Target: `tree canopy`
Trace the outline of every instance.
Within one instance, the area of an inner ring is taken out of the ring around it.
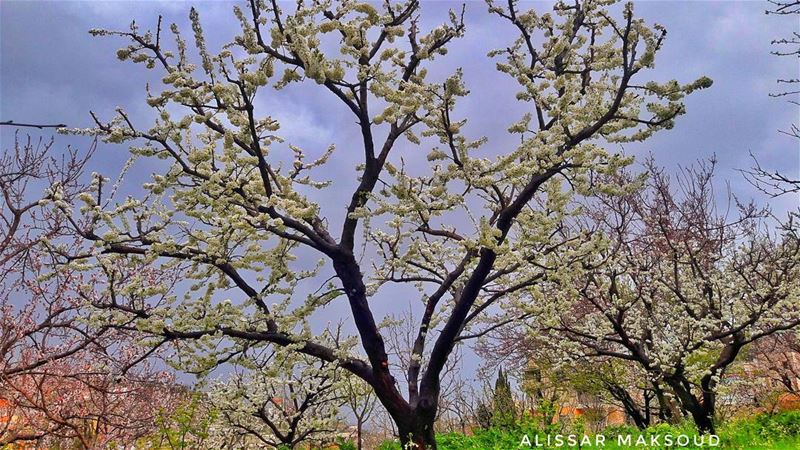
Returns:
[[[106,176],[96,174],[78,209],[62,204],[78,234],[91,244],[78,251],[56,249],[73,267],[103,272],[110,280],[108,289],[128,296],[109,296],[93,320],[146,333],[153,348],[171,344],[201,373],[221,363],[247,360],[248,350],[268,346],[283,347],[344,368],[367,382],[397,424],[401,439],[427,449],[435,447],[432,425],[437,413],[441,375],[456,345],[486,332],[484,317],[508,304],[543,301],[537,284],[566,274],[605,243],[595,235],[568,232],[566,224],[580,211],[572,201],[579,196],[628,193],[636,187],[613,177],[633,160],[613,149],[615,144],[643,140],[675,125],[686,95],[712,84],[706,76],[687,83],[652,81],[647,75],[663,45],[667,30],[635,17],[633,5],[599,0],[554,3],[551,11],[524,10],[516,1],[486,5],[497,25],[512,31],[517,37],[485,58],[519,87],[516,96],[502,101],[523,103],[527,110],[521,117],[509,117],[507,132],[517,144],[500,146],[481,136],[469,136],[467,123],[481,117],[462,117],[458,105],[470,92],[464,81],[465,68],[447,68],[446,49],[467,32],[463,9],[450,11],[439,26],[422,30],[420,15],[426,13],[418,0],[373,4],[347,0],[302,2],[290,7],[274,1],[252,0],[233,9],[242,27],[218,52],[208,48],[198,12],[191,9],[191,45],[177,26],[162,26],[160,18],[149,32],[134,23],[125,31],[94,29],[91,34],[127,40],[116,56],[161,74],[161,85],[147,87],[147,102],[157,115],[153,124],[135,123],[121,107],[109,120],[93,114],[96,127],[71,131],[130,146],[133,159],[160,158],[141,196],[120,199]],[[327,169],[339,150],[332,145],[322,152],[299,148],[281,137],[281,123],[269,114],[269,92],[302,83],[302,89],[323,89],[340,102],[340,110],[328,114],[349,114],[361,138],[361,161],[351,173]],[[420,316],[403,387],[396,381],[372,302],[385,297],[391,283],[416,286]],[[346,345],[328,342],[309,320],[333,303],[347,303],[355,332]],[[137,277],[114,277],[114,273],[143,266],[182,271],[184,283],[154,288]],[[352,185],[337,213],[323,213],[320,203],[324,193]],[[424,167],[405,164],[404,154],[420,148],[428,154]],[[490,327],[520,320],[509,315]]]

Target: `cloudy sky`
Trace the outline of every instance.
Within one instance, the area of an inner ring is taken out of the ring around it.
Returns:
[[[651,22],[662,23],[669,31],[666,46],[657,59],[657,68],[648,75],[657,81],[674,78],[687,83],[704,74],[715,80],[712,88],[691,96],[687,101],[688,113],[679,119],[675,129],[659,133],[649,141],[623,150],[635,154],[653,153],[658,161],[672,170],[715,154],[720,162],[720,178],[728,180],[734,193],[745,198],[758,195],[736,172],[751,165],[750,152],[757,156],[763,165],[800,177],[800,150],[796,141],[777,132],[798,121],[798,108],[768,95],[777,90],[775,79],[799,77],[798,59],[771,57],[771,41],[800,28],[800,17],[765,16],[766,1],[637,1],[636,12]],[[0,6],[0,121],[65,123],[72,127],[90,127],[89,109],[109,118],[116,106],[126,107],[134,121],[147,126],[150,113],[144,101],[144,84],[158,79],[142,67],[117,61],[115,51],[124,44],[112,38],[91,38],[87,32],[90,28],[124,29],[133,18],[144,28],[154,26],[158,15],[187,29],[188,8],[197,6],[212,50],[227,42],[237,29],[228,1],[57,1],[1,1]],[[460,65],[472,94],[461,106],[458,114],[469,119],[471,137],[488,136],[490,144],[503,144],[505,128],[519,116],[521,106],[512,99],[516,88],[494,70],[494,62],[485,57],[489,49],[506,46],[511,38],[495,17],[489,17],[483,1],[466,1],[467,36],[451,46],[449,55],[434,62],[433,75],[448,73]],[[282,137],[302,147],[323,150],[332,142],[342,149],[359,140],[358,132],[346,108],[310,81],[260,99],[259,110],[282,121]],[[127,157],[125,147],[101,146],[91,169],[114,174]],[[459,8],[462,2],[423,1],[423,23],[432,24],[445,20],[447,8]],[[797,196],[773,200],[774,209],[781,211],[797,207]],[[352,172],[352,155],[340,154],[332,164]],[[86,139],[58,136],[58,145],[88,146]],[[2,127],[0,141],[6,150],[13,141],[13,129]],[[144,182],[146,168],[126,180],[132,189]],[[331,191],[327,200],[341,208],[340,191]],[[542,9],[550,7],[548,2],[525,2],[526,6]]]
[[[779,167],[795,175],[800,169],[799,144],[777,132],[799,118],[797,108],[767,95],[776,90],[775,78],[797,76],[800,69],[796,59],[770,56],[770,41],[800,27],[800,17],[765,16],[766,1],[638,1],[637,14],[668,27],[669,37],[652,77],[658,79],[676,78],[684,83],[704,74],[714,79],[714,87],[688,99],[688,112],[673,130],[662,133],[631,152],[653,152],[661,163],[672,167],[716,154],[721,162],[720,176],[730,180],[736,192],[755,195],[741,183],[734,169],[750,166],[749,152],[756,154],[768,167]],[[227,42],[235,25],[231,12],[232,2],[222,1],[57,1],[2,1],[0,16],[0,120],[59,122],[78,127],[90,125],[89,109],[110,117],[115,106],[123,106],[145,125],[147,108],[144,102],[144,86],[149,76],[142,67],[116,61],[115,51],[121,44],[120,40],[91,38],[86,31],[97,26],[122,30],[133,18],[143,27],[152,26],[160,13],[166,21],[186,25],[189,6],[197,5],[212,47]],[[472,95],[460,112],[469,119],[476,134],[487,135],[491,142],[493,130],[504,130],[515,117],[513,100],[504,101],[499,95],[514,93],[510,83],[495,83],[503,78],[495,73],[493,62],[483,56],[490,49],[507,44],[509,36],[498,28],[497,18],[487,16],[483,1],[467,1],[467,36],[452,46],[450,54],[434,69],[463,66]],[[301,145],[326,147],[331,141],[343,147],[357,133],[344,108],[310,83],[299,85],[270,97],[264,112],[282,120],[283,136]],[[430,24],[444,19],[446,8],[460,6],[460,2],[424,1],[423,16]],[[114,164],[124,157],[124,148],[101,149],[97,164]],[[2,145],[7,147],[12,130],[3,128]],[[548,8],[547,2],[528,2],[535,8]],[[63,141],[81,145],[78,140],[59,138]]]

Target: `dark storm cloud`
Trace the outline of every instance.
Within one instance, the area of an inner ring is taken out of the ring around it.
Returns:
[[[797,120],[797,108],[767,95],[776,89],[775,78],[797,76],[797,60],[770,56],[770,41],[798,27],[797,19],[764,15],[765,2],[697,2],[653,1],[636,3],[638,12],[650,21],[664,24],[669,31],[668,41],[651,76],[657,79],[677,78],[684,83],[704,74],[715,80],[714,88],[689,97],[688,112],[673,130],[656,135],[652,140],[625,150],[635,152],[652,151],[662,164],[686,164],[700,157],[717,154],[726,176],[737,186],[742,184],[732,170],[750,165],[749,152],[755,153],[766,165],[796,172],[799,164],[797,142],[781,136],[777,130]],[[0,118],[8,119],[67,123],[71,126],[89,126],[88,109],[110,116],[115,106],[123,106],[144,125],[149,114],[143,100],[144,84],[157,78],[141,68],[117,61],[114,56],[121,40],[91,38],[86,31],[97,26],[123,30],[133,18],[142,28],[152,27],[158,14],[164,14],[166,23],[174,21],[187,30],[187,10],[193,4],[199,8],[211,48],[216,48],[228,39],[237,23],[230,12],[233,2],[69,1],[64,2],[4,1],[1,9],[0,38]],[[498,30],[498,19],[487,16],[483,2],[467,2],[468,36],[453,45],[450,54],[432,64],[432,75],[443,75],[454,66],[463,66],[473,95],[461,103],[460,114],[471,119],[470,132],[488,136],[493,145],[503,146],[503,131],[514,118],[519,105],[509,99],[514,87],[494,71],[494,63],[483,57],[488,49],[504,46],[510,36]],[[345,149],[358,135],[350,130],[353,120],[335,100],[308,82],[262,100],[265,111],[281,120],[285,137],[302,145],[323,148],[332,142]],[[444,19],[447,8],[461,6],[456,2],[424,2],[423,16],[428,26]],[[530,2],[536,8],[547,8],[547,2]],[[8,145],[8,130],[4,130],[3,145]]]

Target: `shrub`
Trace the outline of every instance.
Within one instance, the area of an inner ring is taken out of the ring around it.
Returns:
[[[335,443],[338,450],[357,450],[357,446],[353,441],[339,437],[339,438],[336,439]]]

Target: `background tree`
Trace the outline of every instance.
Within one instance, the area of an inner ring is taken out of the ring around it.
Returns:
[[[138,368],[135,374],[128,374],[119,378],[109,373],[94,360],[78,361],[74,358],[64,358],[48,364],[40,369],[5,380],[0,387],[0,397],[7,402],[0,409],[0,416],[9,419],[0,425],[0,444],[34,445],[38,448],[104,449],[115,446],[128,446],[155,431],[157,414],[171,410],[181,399],[182,391],[172,384],[170,379],[151,369]]]
[[[480,428],[487,429],[491,427],[492,411],[490,407],[490,403],[487,401],[479,401],[477,408],[476,406],[475,421]]]
[[[796,334],[792,332],[786,332],[777,334],[754,345],[750,355],[755,366],[761,368],[761,376],[771,381],[772,386],[779,386],[788,393],[796,394],[800,393],[800,343]]]
[[[83,157],[71,150],[59,161],[50,150],[54,141],[34,141],[29,137],[23,141],[16,135],[14,149],[5,149],[0,160],[0,192],[2,199],[0,214],[0,321],[2,332],[0,336],[0,372],[6,377],[32,370],[50,360],[71,355],[85,348],[90,343],[84,336],[86,330],[74,314],[80,304],[68,291],[76,285],[70,272],[54,273],[58,280],[38,279],[48,274],[46,265],[49,255],[41,250],[42,243],[51,240],[69,239],[69,229],[61,211],[47,204],[54,201],[71,202],[81,189],[80,178],[88,155]],[[59,322],[59,327],[47,327],[50,322]],[[57,193],[52,187],[60,187]]]
[[[745,405],[753,405],[764,408],[770,412],[776,411],[781,405],[781,401],[787,399],[786,394],[796,395],[800,394],[800,346],[795,329],[785,332],[776,334],[760,340],[748,347],[743,358],[736,369],[732,396],[737,397]]]
[[[549,13],[521,9],[514,0],[505,6],[489,3],[489,12],[519,37],[488,56],[521,87],[515,101],[523,101],[528,111],[508,128],[518,144],[508,147],[465,136],[465,119],[458,118],[457,101],[468,94],[460,69],[433,80],[428,69],[465,30],[462,12],[451,11],[445,24],[423,32],[419,1],[387,2],[378,7],[356,1],[299,3],[290,12],[273,1],[253,0],[234,10],[242,30],[219,54],[208,51],[197,11],[190,11],[198,64],[191,64],[187,44],[173,25],[174,47],[169,50],[160,25],[146,33],[133,23],[128,31],[92,30],[92,35],[124,37],[130,42],[117,55],[163,73],[163,90],[148,92],[148,102],[159,115],[152,127],[140,127],[122,109],[109,121],[97,120],[95,129],[75,131],[98,135],[106,142],[131,143],[133,156],[163,158],[169,164],[153,175],[145,196],[110,203],[101,177],[96,179],[76,229],[103,252],[75,254],[71,259],[106,269],[131,264],[189,264],[187,278],[197,283],[173,303],[158,305],[119,305],[116,313],[153,335],[154,346],[183,340],[182,349],[212,363],[242,349],[277,344],[340,366],[368,382],[396,424],[403,444],[435,449],[434,427],[441,392],[440,377],[457,342],[475,335],[477,322],[486,311],[520,297],[548,272],[555,252],[570,254],[560,261],[579,260],[596,244],[589,239],[563,241],[559,232],[571,195],[597,190],[597,174],[613,174],[631,160],[602,148],[601,143],[638,141],[672,125],[684,111],[683,96],[711,84],[706,77],[686,85],[649,81],[643,76],[662,46],[666,30],[635,17],[630,3],[611,14],[608,1],[557,2]],[[268,84],[281,90],[298,81],[331,93],[355,120],[363,156],[355,178],[339,170],[328,172],[332,180],[318,180],[311,172],[329,162],[335,147],[316,155],[281,141],[279,123],[258,106]],[[418,286],[421,312],[404,394],[399,390],[371,303],[389,294],[385,284]],[[366,358],[343,354],[320,343],[306,325],[311,315],[344,296]],[[322,208],[318,190],[350,189],[344,210]],[[408,147],[429,148],[428,161],[422,168],[404,165]],[[322,264],[304,265],[298,254],[317,254]],[[300,289],[314,278],[323,288],[313,295]],[[217,303],[222,295],[233,297],[231,303]]]
[[[91,324],[92,311],[87,304],[89,297],[97,297],[97,293],[86,294],[85,286],[101,288],[99,278],[84,278],[81,273],[65,268],[53,268],[52,247],[67,248],[74,246],[75,237],[60,208],[69,204],[82,189],[81,180],[84,167],[93,149],[83,154],[70,148],[59,155],[52,148],[54,142],[16,136],[14,148],[5,150],[0,158],[0,395],[3,402],[0,417],[11,418],[0,423],[0,444],[73,445],[82,449],[105,448],[113,442],[126,445],[152,430],[154,416],[176,398],[170,376],[154,367],[150,361],[139,364],[149,353],[135,345],[135,335],[118,328]],[[164,276],[158,283],[168,282]]]
[[[448,386],[446,393],[440,401],[439,410],[439,414],[437,418],[437,431],[443,433],[454,433],[459,432],[463,434],[467,434],[475,424],[474,420],[476,404],[476,388],[474,385],[474,380],[469,380],[460,375],[463,373],[463,366],[459,363],[458,368]]]
[[[556,341],[548,338],[542,339],[522,324],[511,327],[505,327],[489,334],[479,342],[477,349],[487,367],[495,367],[500,364],[512,364],[512,370],[520,379],[521,390],[527,396],[523,404],[547,427],[559,417],[563,408],[580,402],[582,398],[592,397],[603,403],[597,406],[621,408],[633,424],[642,429],[654,423],[656,419],[664,421],[672,419],[672,409],[663,386],[653,383],[639,367],[629,361],[591,357],[579,352],[568,351]],[[570,361],[567,366],[562,363],[566,360]]]
[[[222,445],[226,443],[233,448],[243,446],[247,448],[267,445],[271,447],[292,449],[307,445],[323,445],[332,443],[338,432],[340,423],[339,410],[347,398],[346,377],[337,366],[302,354],[287,352],[283,349],[261,357],[250,357],[258,364],[251,369],[242,369],[213,385],[208,398],[218,412],[217,422],[212,426],[218,435],[215,439]]]
[[[381,332],[385,336],[387,351],[393,362],[393,367],[397,372],[407,376],[410,368],[416,365],[424,366],[428,363],[427,354],[422,356],[422,361],[416,361],[416,357],[413,353],[413,347],[417,338],[419,318],[415,316],[410,304],[408,309],[401,313],[387,315],[380,325]],[[435,422],[435,430],[441,432],[451,428],[451,421],[449,416],[456,410],[465,408],[463,401],[466,380],[460,375],[463,369],[462,362],[463,351],[460,345],[456,347],[441,373],[439,382],[440,388],[440,397]],[[399,381],[401,386],[407,386],[409,382],[408,378]]]
[[[155,421],[156,427],[154,431],[136,441],[135,448],[147,448],[177,450],[185,450],[201,448],[207,448],[212,445],[216,445],[220,448],[227,448],[228,441],[222,444],[218,441],[211,443],[211,426],[217,419],[218,413],[205,394],[194,392],[186,392],[185,395],[175,401],[172,408],[159,411]],[[232,443],[240,445],[240,441]]]
[[[610,358],[605,360],[593,358],[586,358],[577,364],[575,372],[569,376],[569,384],[580,395],[584,395],[596,400],[597,404],[602,410],[604,421],[609,406],[614,406],[623,410],[630,421],[639,429],[644,429],[655,424],[657,420],[666,421],[671,418],[672,412],[663,386],[656,382],[652,382],[640,368],[626,361]]]
[[[713,162],[686,169],[674,180],[657,168],[648,165],[649,180],[642,191],[624,196],[600,198],[596,204],[589,206],[586,226],[609,239],[609,245],[566,282],[555,283],[552,294],[565,302],[559,308],[538,308],[535,326],[552,339],[565,339],[565,348],[589,357],[616,358],[637,363],[653,381],[667,385],[702,432],[713,432],[717,388],[721,378],[747,344],[782,331],[793,329],[800,323],[799,294],[800,248],[797,225],[791,221],[773,231],[765,222],[765,213],[751,205],[740,205],[740,215],[731,219],[717,211],[713,186]]]
[[[516,406],[511,385],[506,375],[500,367],[493,391],[493,400],[492,423],[493,426],[506,428],[514,426],[518,418]]]
[[[373,390],[360,379],[352,376],[345,377],[344,388],[346,403],[345,403],[356,422],[356,445],[358,450],[363,450],[363,441],[364,427],[369,421],[377,406],[377,399]]]
[[[743,172],[750,183],[760,190],[772,196],[776,196],[800,192],[800,175],[790,175],[780,170],[770,170],[762,166],[754,155],[754,167]],[[773,40],[772,45],[776,48],[771,54],[782,57],[800,58],[800,32],[794,31],[792,35]],[[779,98],[789,98],[788,102],[795,107],[800,107],[798,99],[800,82],[800,73],[795,73],[789,78],[778,78],[779,91],[769,95]],[[794,0],[768,0],[770,7],[765,13],[779,16],[800,17],[800,1]],[[790,125],[789,130],[781,130],[781,132],[795,139],[800,139],[800,129],[796,123]]]
[[[777,56],[796,58],[800,57],[800,32],[794,31],[791,36],[784,37],[773,40],[772,44],[776,48],[772,53]],[[770,7],[766,12],[768,14],[783,16],[793,16],[800,15],[800,1],[794,0],[768,0]],[[800,82],[800,74],[794,74],[789,78],[780,78],[777,80],[779,85],[783,86],[783,89],[773,95],[777,97],[792,96],[796,96],[800,91],[797,87]],[[797,132],[798,130],[795,125],[792,130]],[[795,137],[800,137],[796,132]],[[793,103],[797,105],[796,99]]]

